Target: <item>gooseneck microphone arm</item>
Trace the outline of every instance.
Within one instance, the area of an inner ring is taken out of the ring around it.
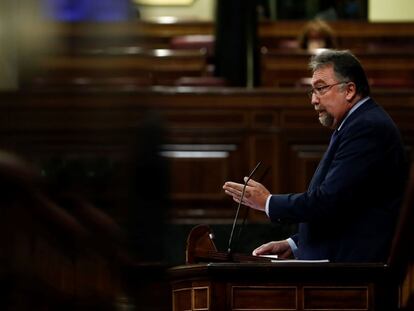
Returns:
[[[253,169],[244,183],[244,184],[236,212],[235,219],[234,217],[232,228],[229,239],[228,246],[228,253],[231,253],[232,249],[232,242],[235,228],[240,210],[241,206],[245,193],[246,188],[249,181],[254,174],[260,166],[261,164],[261,162],[259,162],[254,169]]]

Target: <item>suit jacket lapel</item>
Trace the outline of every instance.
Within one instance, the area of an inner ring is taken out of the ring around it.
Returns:
[[[313,190],[319,185],[325,176],[332,161],[334,155],[337,148],[338,143],[337,142],[338,132],[336,129],[332,134],[329,145],[315,172],[309,185],[309,186],[308,190],[312,191]]]

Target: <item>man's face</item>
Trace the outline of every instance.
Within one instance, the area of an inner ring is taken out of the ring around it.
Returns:
[[[324,126],[332,128],[337,128],[345,115],[352,107],[347,98],[349,95],[347,87],[348,82],[337,80],[334,73],[333,66],[327,66],[316,70],[312,77],[311,83],[314,91],[312,95],[311,102],[318,114],[320,123]]]

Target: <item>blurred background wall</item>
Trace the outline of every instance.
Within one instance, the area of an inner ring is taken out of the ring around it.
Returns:
[[[414,1],[408,0],[382,1],[384,0],[369,0],[368,6],[369,10],[369,21],[375,22],[384,21],[414,21]]]

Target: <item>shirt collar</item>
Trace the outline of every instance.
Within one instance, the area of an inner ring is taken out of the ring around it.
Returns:
[[[356,103],[351,109],[346,116],[342,121],[338,128],[337,127],[337,131],[341,131],[340,130],[348,117],[357,109],[363,104],[371,98],[368,96],[367,96]]]

